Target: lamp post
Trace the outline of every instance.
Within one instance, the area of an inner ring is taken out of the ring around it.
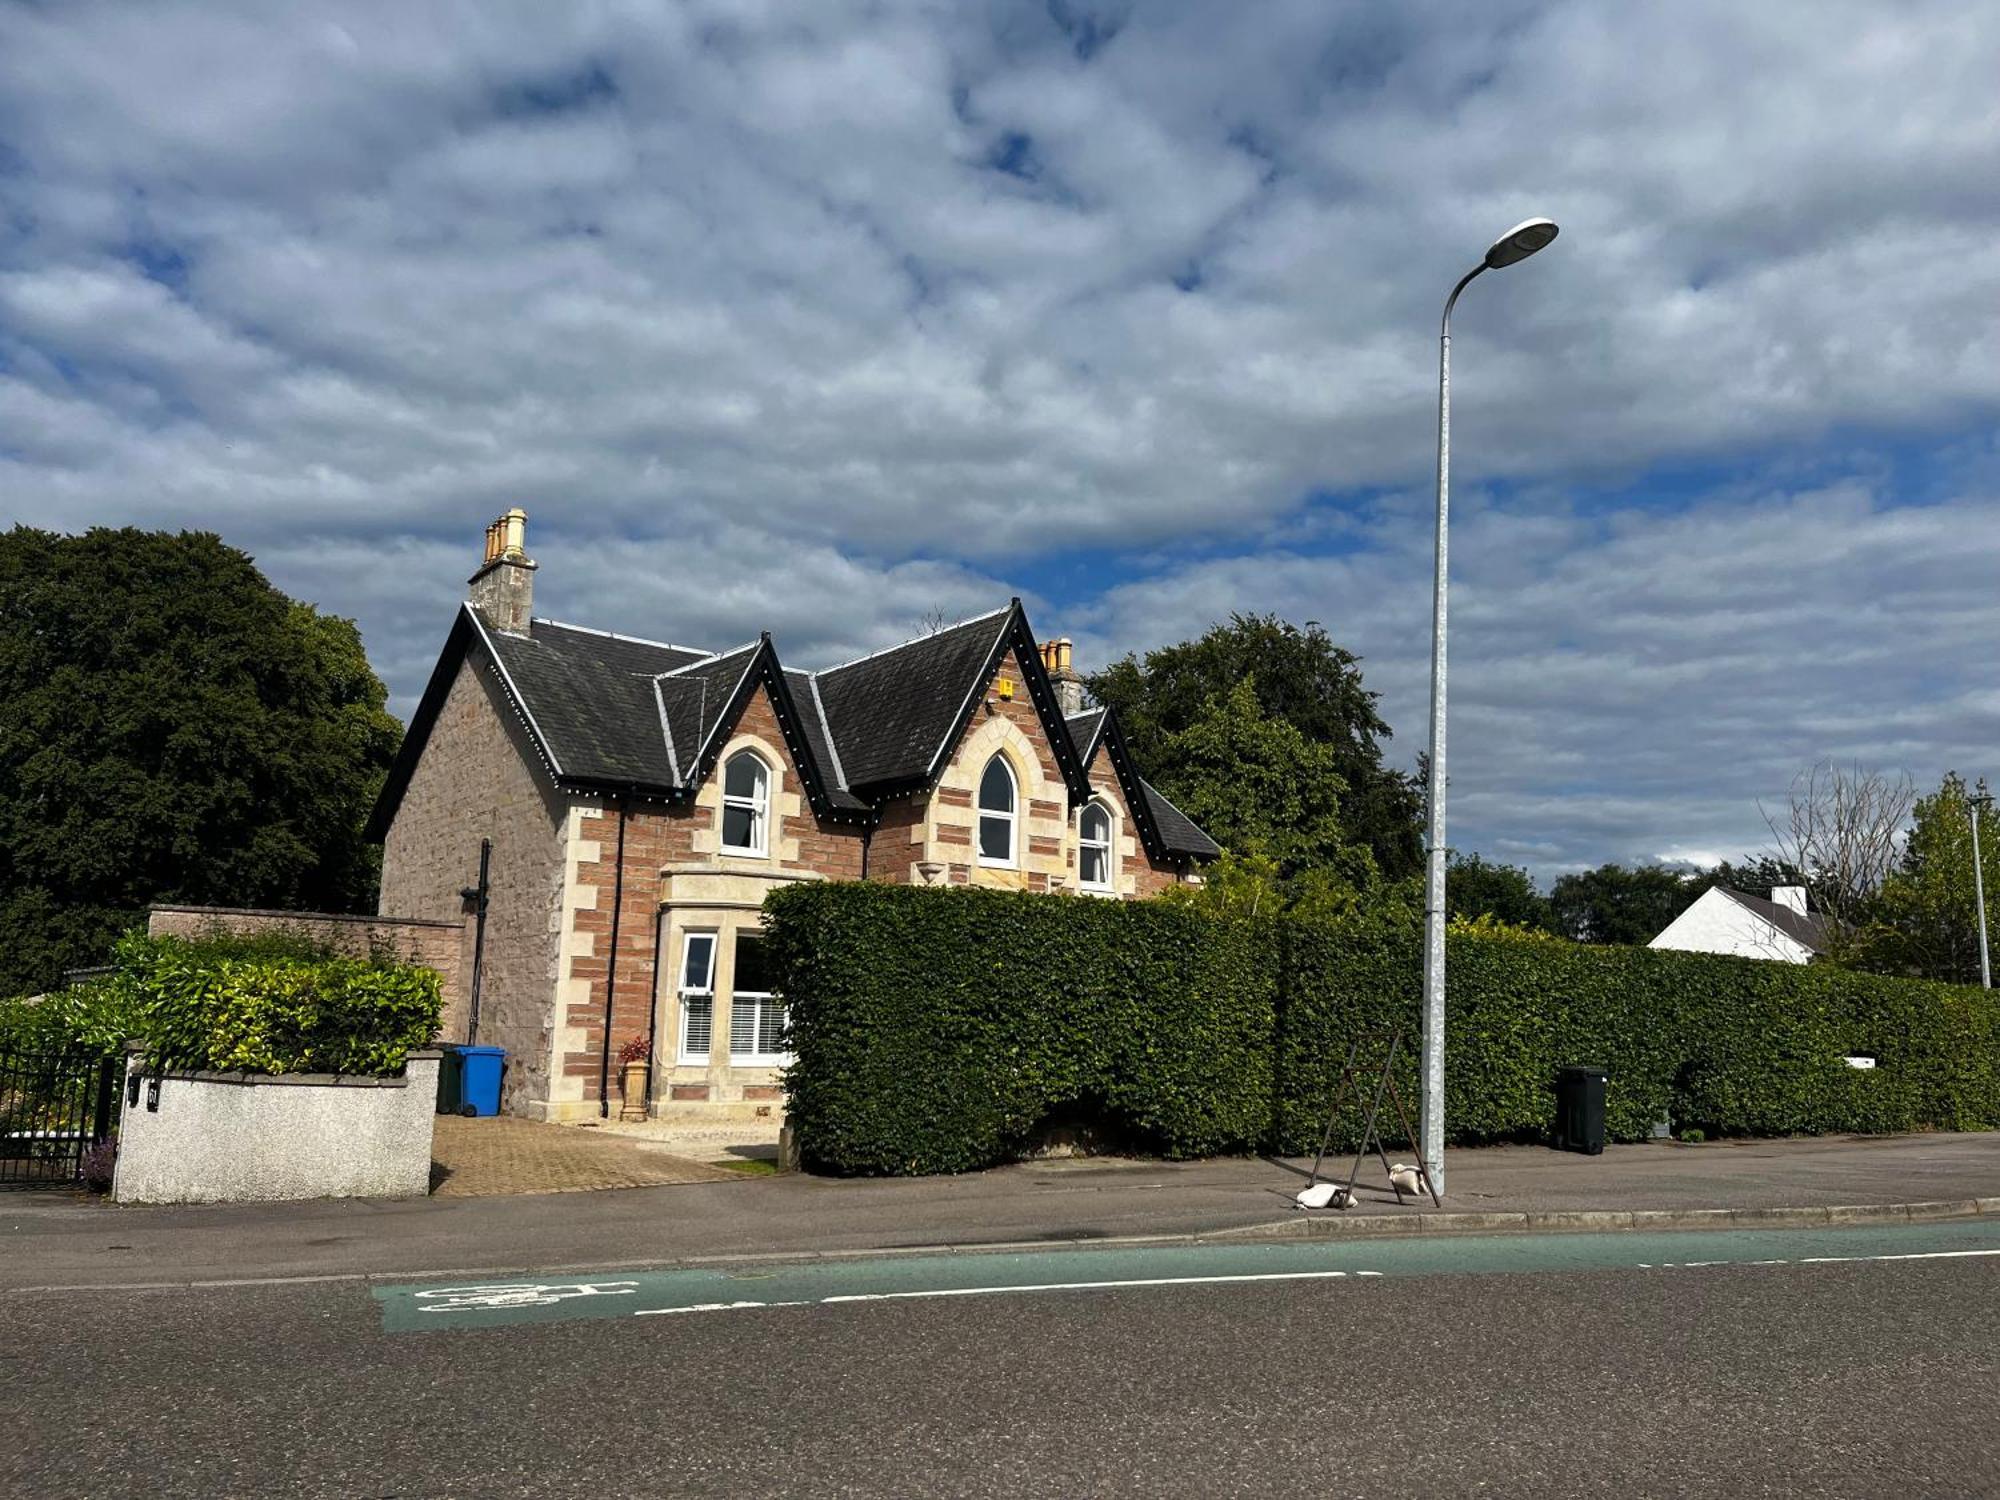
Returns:
[[[1426,869],[1421,1134],[1420,1152],[1436,1192],[1444,1192],[1443,1144],[1446,882],[1446,680],[1450,384],[1450,326],[1453,307],[1466,286],[1483,271],[1515,265],[1548,245],[1558,235],[1558,225],[1546,218],[1534,218],[1514,227],[1490,246],[1482,261],[1458,281],[1444,305],[1440,343],[1439,422],[1428,787],[1428,844]]]
[[[1986,912],[1983,887],[1983,873],[1980,850],[1979,825],[1981,812],[1993,805],[1993,796],[1989,793],[1981,793],[1967,798],[1971,830],[1979,945],[1981,982],[1984,988],[1991,989],[1991,983]]]

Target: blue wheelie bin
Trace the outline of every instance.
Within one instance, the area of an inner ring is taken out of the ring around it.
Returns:
[[[457,1049],[460,1056],[460,1114],[469,1117],[495,1116],[499,1113],[505,1049],[495,1046],[464,1046]]]

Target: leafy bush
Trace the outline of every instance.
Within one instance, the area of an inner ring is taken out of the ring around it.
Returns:
[[[143,1013],[136,990],[120,975],[115,974],[64,989],[37,999],[0,1002],[0,1048],[39,1053],[64,1053],[99,1058],[119,1056],[127,1039],[144,1035]]]
[[[409,1049],[427,1044],[436,1035],[442,1002],[437,974],[421,966],[333,955],[309,940],[285,934],[194,940],[133,934],[119,941],[115,974],[44,998],[0,1006],[0,1038],[20,1049],[115,1056],[128,1038],[145,1043],[152,1061],[167,1067],[270,1073],[322,1072],[379,1075],[400,1073]]]
[[[940,891],[860,883],[794,886],[767,901],[768,930],[792,1029],[789,1112],[808,1168],[839,1173],[896,1174],[970,1170],[1016,1157],[1052,1124],[1083,1122],[1170,1157],[1264,1148],[1300,1153],[1317,1147],[1341,1061],[1356,1034],[1403,1030],[1397,1086],[1416,1108],[1422,932],[1410,913],[1244,920],[1169,902],[1120,903],[966,890]],[[1608,1138],[1643,1141],[1662,1117],[1710,1135],[1988,1128],[2000,1123],[2000,1007],[1986,991],[1748,959],[1571,943],[1490,923],[1456,924],[1448,940],[1447,1126],[1454,1143],[1548,1139],[1556,1069],[1581,1062],[1606,1068]],[[1357,1108],[1335,1138],[1350,1149],[1360,1128]],[[1876,1070],[1851,1069],[1842,1056],[1875,1055]]]
[[[1276,970],[1257,961],[1269,930],[1168,907],[984,891],[941,892],[858,882],[791,887],[770,897],[768,935],[785,994],[796,1065],[788,1071],[789,1111],[809,1169],[867,1175],[966,1171],[1018,1155],[1049,1122],[1084,1124],[1169,1155],[1190,1156],[1250,1148],[1267,1132]]]

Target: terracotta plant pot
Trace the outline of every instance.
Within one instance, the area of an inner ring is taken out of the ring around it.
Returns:
[[[620,1121],[633,1121],[644,1120],[647,1115],[646,1101],[647,1063],[642,1059],[624,1064],[621,1083],[623,1100],[619,1115]]]

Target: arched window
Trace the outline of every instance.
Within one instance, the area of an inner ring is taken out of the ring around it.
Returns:
[[[1079,884],[1086,889],[1109,890],[1113,883],[1113,822],[1110,812],[1100,803],[1089,803],[1081,811],[1079,823]]]
[[[762,856],[766,855],[770,773],[762,758],[746,749],[734,755],[727,763],[724,776],[721,844],[724,852],[742,855]]]
[[[1013,773],[1004,756],[996,753],[989,761],[982,775],[978,797],[978,860],[981,865],[1012,866],[1016,861],[1016,787]]]

